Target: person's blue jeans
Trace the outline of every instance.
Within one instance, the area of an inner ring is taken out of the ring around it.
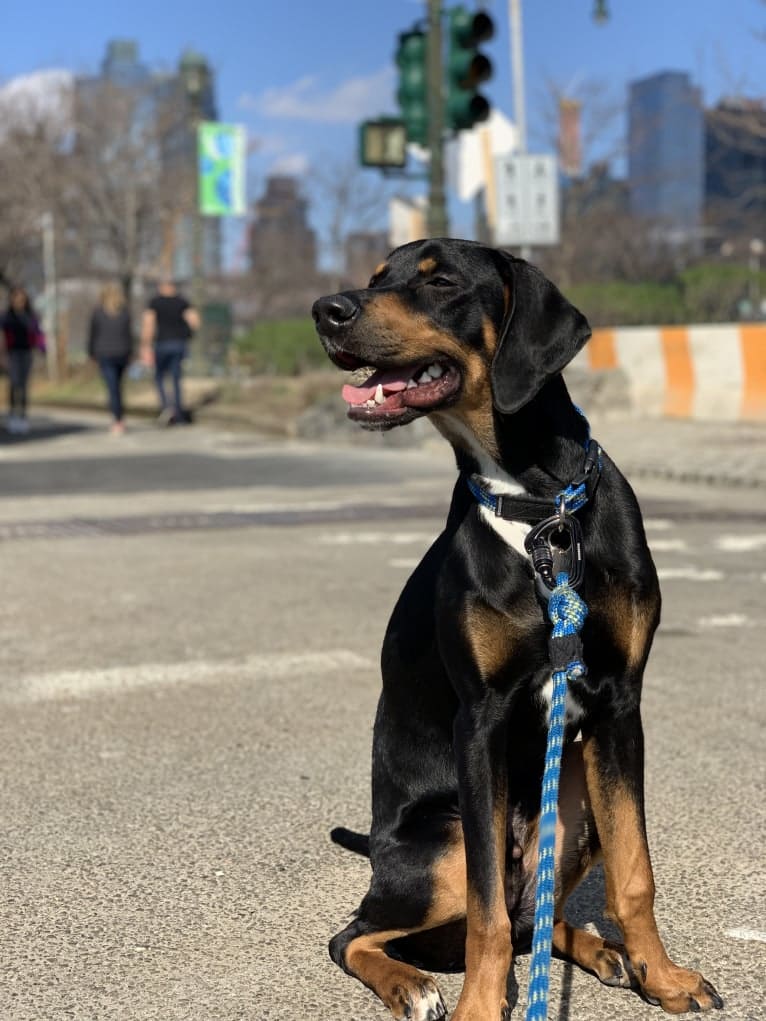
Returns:
[[[33,351],[28,349],[10,349],[7,354],[7,368],[9,380],[9,406],[10,414],[25,417],[26,413],[28,380],[31,372],[33,361]]]
[[[122,388],[122,378],[128,364],[128,359],[119,357],[104,357],[99,359],[99,367],[107,388],[110,410],[114,420],[118,422],[122,421],[123,415]]]
[[[172,410],[174,418],[182,419],[183,409],[181,389],[182,362],[186,354],[187,346],[185,340],[166,340],[155,343],[155,380],[162,411],[168,409]],[[164,384],[164,377],[170,374],[173,390],[173,401],[171,405],[167,397]]]

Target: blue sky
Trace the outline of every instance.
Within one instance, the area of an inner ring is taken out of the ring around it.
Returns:
[[[86,73],[97,70],[108,38],[136,38],[143,57],[151,66],[172,68],[187,45],[205,53],[216,71],[220,118],[244,123],[257,147],[252,163],[256,184],[271,170],[302,171],[311,164],[350,161],[356,152],[356,124],[366,117],[395,112],[395,73],[392,60],[396,33],[409,27],[426,12],[422,0],[284,0],[280,2],[229,0],[170,2],[139,0],[118,4],[38,0],[28,16],[4,19],[0,52],[0,81],[37,70],[56,67]],[[607,0],[611,18],[601,26],[592,20],[593,0],[527,0],[523,3],[525,71],[530,149],[544,150],[551,129],[545,113],[551,83],[563,91],[586,92],[602,110],[624,104],[627,81],[661,70],[688,70],[709,105],[728,92],[766,97],[766,4],[760,0]],[[495,38],[484,47],[495,63],[495,77],[483,89],[494,105],[512,115],[507,1],[484,4],[498,25]],[[616,115],[608,129],[613,136],[621,133],[625,119]]]

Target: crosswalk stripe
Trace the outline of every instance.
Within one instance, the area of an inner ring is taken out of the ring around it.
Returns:
[[[365,672],[375,670],[377,665],[372,660],[345,649],[300,653],[272,653],[256,654],[237,660],[206,660],[175,663],[147,663],[114,667],[59,671],[20,677],[14,687],[0,694],[0,701],[15,703],[38,702],[72,698],[85,698],[102,694],[124,693],[132,690],[193,684],[207,684],[234,678],[256,682],[303,674],[315,675],[336,671]]]

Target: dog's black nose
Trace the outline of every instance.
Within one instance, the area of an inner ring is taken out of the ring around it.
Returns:
[[[341,293],[323,297],[317,300],[312,307],[312,315],[319,332],[325,335],[333,335],[351,323],[359,311],[359,304],[347,295]]]

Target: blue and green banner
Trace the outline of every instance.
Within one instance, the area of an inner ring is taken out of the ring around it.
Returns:
[[[209,216],[241,216],[246,214],[245,176],[246,152],[246,131],[243,125],[214,122],[201,122],[198,129],[199,193],[199,209],[201,214]]]

